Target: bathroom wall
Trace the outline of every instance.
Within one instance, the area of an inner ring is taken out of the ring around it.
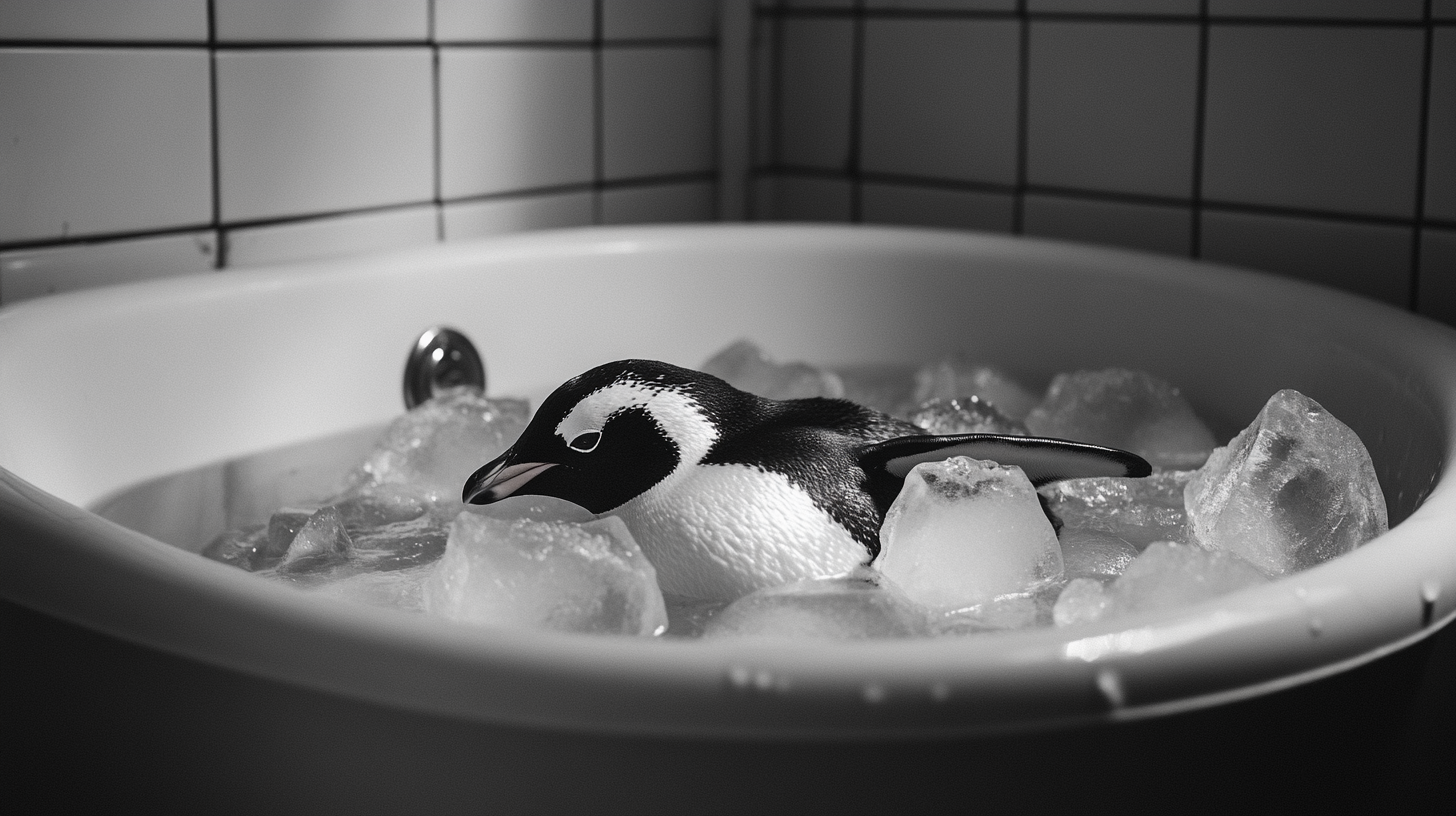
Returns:
[[[982,229],[1119,245],[1264,269],[1331,284],[1456,323],[1456,0],[759,0],[754,14],[753,213],[755,218],[922,224]]]
[[[1267,269],[1336,285],[1456,323],[1456,0],[307,0],[0,0],[0,303],[106,283],[461,239],[512,230],[577,224],[747,218],[944,225],[1113,244]]]
[[[516,229],[600,223],[715,219],[717,212],[717,2],[703,0],[0,0],[0,304],[58,291],[129,280],[455,240]]]

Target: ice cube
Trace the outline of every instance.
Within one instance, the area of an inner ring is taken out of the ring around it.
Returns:
[[[1062,553],[1065,577],[1074,578],[1110,579],[1120,575],[1139,554],[1138,548],[1124,539],[1114,534],[1082,528],[1064,528],[1059,537]]]
[[[1387,508],[1368,452],[1354,432],[1308,397],[1294,390],[1283,390],[1273,395],[1252,423],[1224,448],[1219,448],[1187,484],[1185,495],[1192,535],[1206,548],[1236,553],[1271,576],[1304,569],[1344,553],[1387,531]]]
[[[1024,423],[1010,418],[989,403],[973,395],[968,397],[930,399],[910,414],[909,420],[931,434],[942,435],[977,433],[991,433],[1026,436],[1030,434]]]
[[[384,571],[371,570],[334,576],[310,585],[310,590],[320,597],[330,597],[368,605],[410,612],[419,612],[423,610],[422,592],[424,584],[433,572],[433,565],[427,565]]]
[[[1020,468],[955,456],[944,461],[918,464],[906,477],[903,488],[890,507],[880,533],[882,549],[874,565],[917,602],[943,612],[980,605],[1001,596],[1030,592],[1062,577],[1063,565],[1056,534],[1041,508],[1036,492]]]
[[[1139,454],[1157,468],[1192,469],[1202,464],[1216,444],[1211,431],[1172,384],[1141,371],[1113,368],[1096,371],[1080,371],[1055,377],[1044,400],[1025,418],[1033,435],[1067,439],[1124,449]]]
[[[960,636],[1027,628],[1041,624],[1043,617],[1050,618],[1050,600],[1043,602],[1040,593],[1002,596],[976,606],[935,617],[930,625],[935,636]]]
[[[461,490],[467,478],[484,463],[496,457],[519,436],[526,424],[528,412],[524,400],[488,399],[469,387],[452,388],[419,405],[390,424],[368,457],[346,480],[348,493],[384,485],[405,485],[430,502],[459,505]]]
[[[353,543],[346,529],[342,513],[335,506],[327,506],[313,513],[292,540],[277,569],[284,572],[315,572],[335,566],[348,560],[353,550]]]
[[[766,398],[780,400],[814,397],[826,397],[839,398],[844,396],[844,385],[837,374],[803,363],[778,363],[769,359],[760,347],[750,341],[740,340],[715,354],[700,367],[701,371],[722,378],[737,388]]]
[[[1193,471],[1163,471],[1144,478],[1102,477],[1063,480],[1041,486],[1040,493],[1047,501],[1048,508],[1063,524],[1062,537],[1065,542],[1068,531],[1079,530],[1109,534],[1126,541],[1140,550],[1154,541],[1165,540],[1183,541],[1187,539],[1187,518],[1184,506],[1184,491]]]
[[[1068,582],[1059,595],[1053,609],[1053,621],[1059,627],[1098,620],[1105,614],[1110,602],[1102,582],[1093,578],[1079,577]]]
[[[656,635],[666,628],[667,616],[653,567],[644,556],[620,519],[613,517],[582,523],[494,518],[471,510],[460,513],[451,524],[447,549],[422,591],[424,610],[453,620],[498,626],[542,628],[573,632],[639,635]]]
[[[1004,373],[990,367],[974,364],[957,357],[924,366],[917,372],[914,402],[920,404],[936,399],[957,399],[974,396],[994,407],[1007,417],[1022,421],[1040,400],[1035,393]]]
[[[1187,606],[1244,588],[1267,582],[1267,578],[1255,567],[1237,556],[1223,552],[1211,552],[1196,545],[1171,542],[1155,542],[1127,567],[1122,574],[1108,586],[1109,612],[1119,615]]]
[[[251,527],[225,531],[214,538],[201,552],[204,557],[250,571],[258,570],[264,566],[262,554],[268,543],[268,529],[266,525],[256,525]]]
[[[926,610],[913,603],[884,576],[868,568],[860,568],[842,576],[810,579],[758,591],[737,600],[709,620],[703,628],[703,638],[768,637],[832,640],[852,640],[924,636],[930,634]]]

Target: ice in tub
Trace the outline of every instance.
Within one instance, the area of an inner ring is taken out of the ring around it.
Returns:
[[[702,636],[707,639],[754,637],[774,637],[833,640],[859,640],[929,636],[932,632],[929,611],[914,602],[880,572],[869,568],[858,568],[847,575],[807,580],[757,591],[730,604],[705,624]]]
[[[972,361],[963,355],[920,366],[916,374],[914,401],[918,406],[938,399],[962,399],[973,396],[993,407],[1004,416],[1016,421],[1023,421],[1040,401],[1040,397],[1033,391],[1002,371]]]
[[[913,600],[943,615],[987,606],[1006,596],[1024,595],[1059,581],[1063,573],[1062,554],[1054,529],[1041,508],[1036,491],[1020,468],[956,456],[946,461],[917,464],[906,477],[904,486],[890,507],[880,533],[881,551],[874,564]]]
[[[537,628],[595,634],[656,635],[666,630],[669,621],[655,570],[620,519],[610,516],[595,520],[587,511],[563,501],[544,497],[524,497],[462,512],[452,522],[446,551],[423,586],[423,610],[445,618],[475,624]]]
[[[1185,497],[1193,538],[1205,548],[1235,553],[1271,576],[1303,569],[1345,553],[1387,531],[1387,508],[1368,453],[1354,432],[1310,398],[1293,390],[1282,390],[1270,398],[1253,423],[1226,446],[1218,449],[1186,486]]]
[[[1140,455],[1156,468],[1189,469],[1202,465],[1216,444],[1209,427],[1198,417],[1176,386],[1146,372],[1112,368],[1095,371],[1079,371],[1055,376],[1043,401],[1024,418],[1033,435],[1075,440],[1124,449]]]

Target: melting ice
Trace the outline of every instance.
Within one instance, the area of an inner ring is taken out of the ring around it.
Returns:
[[[334,498],[313,506],[281,508],[266,523],[222,534],[204,551],[207,556],[326,596],[486,625],[652,636],[671,625],[671,634],[709,638],[784,637],[838,641],[964,635],[1041,625],[1070,625],[1183,606],[1258,584],[1348,552],[1387,529],[1386,507],[1367,452],[1353,432],[1311,399],[1292,390],[1275,394],[1249,427],[1221,448],[1175,386],[1145,372],[1116,369],[1058,374],[1043,396],[998,370],[957,357],[915,367],[867,366],[834,370],[774,360],[745,340],[718,353],[702,367],[739,387],[773,398],[847,395],[940,434],[984,432],[1054,436],[1121,447],[1138,452],[1157,466],[1151,477],[1077,479],[1033,488],[1018,468],[962,458],[918,465],[909,475],[881,530],[882,551],[871,567],[759,591],[726,605],[662,596],[654,570],[622,523],[557,500],[523,496],[468,510],[459,501],[459,487],[478,466],[501,453],[522,431],[529,414],[523,401],[487,399],[466,389],[448,391],[400,417],[384,431],[375,449],[347,475]]]

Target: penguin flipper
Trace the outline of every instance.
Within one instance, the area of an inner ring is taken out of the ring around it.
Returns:
[[[1065,479],[1105,476],[1143,477],[1152,473],[1149,463],[1136,454],[1113,448],[1059,439],[993,434],[960,434],[937,436],[906,436],[866,446],[857,451],[860,465],[870,476],[883,473],[902,481],[916,464],[944,460],[957,455],[1021,467],[1034,486]]]

